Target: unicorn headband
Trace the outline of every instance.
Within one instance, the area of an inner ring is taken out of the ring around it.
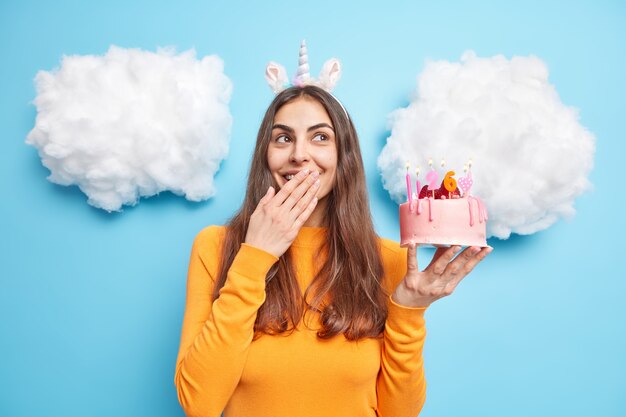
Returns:
[[[330,93],[339,79],[341,74],[341,67],[340,63],[337,59],[333,58],[326,61],[321,71],[317,80],[311,78],[309,71],[308,54],[305,40],[302,40],[299,53],[298,68],[292,84],[294,86],[303,87],[306,85],[315,85],[325,90]],[[277,94],[288,87],[288,78],[285,68],[280,64],[271,61],[266,68],[265,77],[271,89]]]

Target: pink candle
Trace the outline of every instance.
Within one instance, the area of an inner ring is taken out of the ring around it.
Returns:
[[[433,165],[432,159],[429,159],[429,165],[431,169],[426,175],[426,180],[429,181],[428,188],[428,190],[432,192],[432,197],[434,200],[435,196],[434,193],[437,188],[439,187],[438,182],[439,176]]]
[[[434,196],[434,191],[439,188],[438,187],[438,180],[439,176],[436,170],[434,168],[426,174],[426,180],[429,181],[428,188],[428,190],[433,192],[433,198]]]

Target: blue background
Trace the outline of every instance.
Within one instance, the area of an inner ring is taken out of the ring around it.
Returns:
[[[269,59],[285,64],[290,74],[295,70],[299,41],[307,38],[313,74],[318,73],[324,60],[333,56],[342,59],[344,74],[335,92],[353,116],[361,139],[375,224],[380,235],[398,240],[397,209],[381,186],[375,162],[388,134],[386,118],[391,111],[407,104],[426,59],[458,60],[465,49],[474,49],[479,56],[535,54],[548,64],[551,79],[565,104],[580,108],[581,123],[597,135],[597,150],[591,180],[596,188],[576,201],[577,216],[531,236],[514,236],[507,241],[489,240],[495,252],[466,279],[452,296],[436,303],[426,312],[428,335],[425,349],[428,395],[422,416],[626,416],[626,303],[626,269],[620,250],[625,230],[623,188],[626,129],[625,125],[626,5],[618,1],[494,2],[384,1],[372,6],[353,6],[327,1],[306,2],[180,1],[43,2],[0,1],[0,190],[0,416],[181,416],[173,381],[184,303],[187,260],[194,235],[206,225],[223,223],[241,203],[248,164],[261,115],[273,97],[262,76]],[[167,193],[142,201],[136,206],[113,215],[86,205],[86,197],[76,188],[49,184],[35,149],[23,143],[35,120],[33,79],[37,71],[57,68],[63,54],[104,54],[111,44],[155,50],[160,46],[176,46],[180,51],[195,47],[199,56],[216,53],[225,61],[225,71],[235,85],[230,107],[234,118],[230,154],[215,178],[219,194],[205,203],[191,203]],[[424,266],[432,252],[421,249],[419,259]]]

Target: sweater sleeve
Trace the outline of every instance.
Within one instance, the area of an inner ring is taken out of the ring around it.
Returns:
[[[425,308],[413,308],[401,306],[393,301],[389,295],[388,302],[388,314],[383,334],[383,344],[381,354],[381,369],[377,378],[378,417],[416,417],[420,412],[425,401],[426,393],[426,386],[422,354],[426,333],[424,316]],[[396,285],[401,281],[406,273],[406,250],[401,250],[397,259],[396,268],[390,275],[390,294],[394,290]]]
[[[187,416],[219,417],[239,382],[253,336],[257,311],[265,300],[265,278],[268,271],[278,258],[266,252],[243,243],[228,272],[226,281],[215,301],[211,297],[218,269],[220,250],[218,228],[211,227],[206,229],[197,236],[193,245],[188,271],[186,304],[179,351],[176,365],[175,380],[179,401]]]

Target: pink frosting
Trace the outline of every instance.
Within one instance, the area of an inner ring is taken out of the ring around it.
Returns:
[[[486,237],[486,231],[487,211],[483,202],[477,197],[469,196],[465,198],[444,199],[446,200],[427,198],[417,200],[417,205],[407,203],[401,204],[399,208],[400,220],[401,245],[406,247],[409,243],[426,244],[437,246],[448,246],[452,245],[471,246],[487,246]],[[422,200],[427,200],[428,217],[422,213]],[[410,210],[416,206],[418,210]],[[478,217],[478,222],[474,221]]]
[[[475,201],[476,203],[479,215],[479,222],[481,223],[487,220],[487,212],[484,204],[480,198],[472,196],[468,196],[467,198],[469,209],[470,222],[470,226],[474,226],[474,219],[472,207],[472,201]]]

